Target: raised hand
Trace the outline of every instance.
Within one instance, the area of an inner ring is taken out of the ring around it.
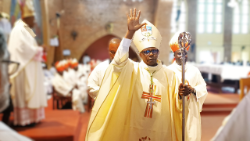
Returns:
[[[135,31],[142,27],[144,24],[140,24],[139,21],[140,16],[141,12],[141,11],[138,12],[138,16],[136,13],[137,13],[136,8],[134,10],[130,9],[130,14],[127,14],[127,20],[128,30],[131,31]]]
[[[141,11],[138,12],[138,16],[137,14],[136,7],[134,10],[130,9],[130,14],[127,14],[127,20],[128,30],[126,35],[125,38],[132,39],[134,32],[139,29],[144,25],[146,24],[144,23],[145,24],[140,24],[139,21],[140,16],[141,12]]]

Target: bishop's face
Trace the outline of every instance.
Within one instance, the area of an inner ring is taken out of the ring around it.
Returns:
[[[30,17],[23,18],[23,21],[31,28],[33,28],[35,25],[35,17],[34,16],[30,16]]]
[[[174,56],[176,60],[176,63],[179,65],[183,64],[182,63],[181,56],[182,58],[181,54],[181,50],[180,49],[174,52]],[[185,51],[185,64],[188,58],[187,51]]]
[[[144,63],[148,65],[149,66],[155,66],[157,65],[157,61],[159,53],[159,50],[158,49],[154,47],[149,47],[151,48],[147,48],[141,51],[140,54],[141,59],[145,62]]]

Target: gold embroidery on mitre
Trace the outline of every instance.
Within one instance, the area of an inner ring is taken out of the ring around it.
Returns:
[[[158,49],[160,48],[160,45],[162,38],[159,31],[158,30],[153,24],[146,20],[144,20],[141,24],[146,23],[146,25],[142,26],[140,29],[135,32],[133,39],[133,41],[139,52],[141,52],[143,49],[151,47],[154,47]]]

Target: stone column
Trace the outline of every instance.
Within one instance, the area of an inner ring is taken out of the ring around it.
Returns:
[[[163,61],[164,64],[167,65],[169,64],[169,55],[170,51],[169,42],[171,38],[171,34],[170,32],[171,28],[170,23],[171,25],[171,16],[173,1],[171,0],[158,0],[157,6],[155,14],[154,26],[155,25],[161,34],[162,38],[160,49],[160,53],[159,57],[161,61]]]
[[[192,41],[190,49],[188,56],[188,60],[195,61],[196,61],[196,36],[197,30],[196,32],[197,28],[197,7],[198,1],[196,0],[186,0],[187,8],[187,31],[191,33],[192,39]]]
[[[231,61],[231,56],[232,52],[231,54],[232,46],[232,31],[233,25],[232,27],[233,21],[233,8],[228,7],[227,4],[230,0],[225,0],[224,7],[225,11],[224,12],[224,34],[223,32],[224,36],[223,42],[224,48],[224,61]]]
[[[48,13],[47,0],[40,0],[41,9],[42,21],[43,37],[43,44],[47,46],[46,50],[47,50],[47,62],[47,66],[50,67],[53,61],[54,60],[50,57],[48,57],[49,56],[53,55],[54,54],[50,53],[54,51],[50,51],[50,43],[49,22],[48,17],[49,17]]]

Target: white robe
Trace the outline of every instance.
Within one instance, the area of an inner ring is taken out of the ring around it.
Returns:
[[[95,141],[99,140],[108,141],[132,141],[145,140],[141,138],[147,137],[147,140],[157,141],[174,140],[176,139],[175,130],[174,130],[172,114],[175,110],[174,103],[172,99],[177,96],[177,92],[174,72],[162,66],[161,62],[158,60],[158,65],[152,67],[145,64],[143,61],[139,63],[132,61],[128,58],[128,53],[131,40],[123,38],[112,62],[107,69],[98,95],[96,99],[94,107],[93,107],[85,140],[88,141]],[[153,92],[154,100],[152,97],[151,102],[155,101],[150,107],[148,93],[150,92],[149,87],[152,80],[154,89]],[[151,72],[152,77],[149,76]]]
[[[0,135],[1,139],[0,140],[3,141],[33,141],[33,140],[22,135],[18,133],[6,125],[1,121],[0,122]]]
[[[249,128],[250,130],[250,93],[248,93],[244,98],[231,113],[228,117],[227,116],[223,122],[223,125],[220,127],[212,141],[249,141],[250,139]]]
[[[70,96],[70,91],[74,88],[73,85],[70,84],[65,81],[63,77],[57,73],[56,73],[53,79],[52,78],[52,83],[54,87],[54,88],[57,92],[63,96]]]
[[[60,76],[62,81],[62,78],[64,82],[69,86],[71,86],[72,89],[71,90],[73,89],[72,94],[72,106],[74,110],[79,110],[81,112],[85,112],[85,111],[82,100],[86,97],[85,95],[84,97],[84,90],[80,87],[78,85],[79,77],[78,79],[77,74],[74,69],[69,69],[67,73],[66,70],[63,74],[63,77]],[[77,86],[80,88],[75,88],[75,86]],[[56,83],[55,85],[57,85]],[[86,95],[86,92],[85,94]]]
[[[77,77],[75,71],[73,69],[69,68],[68,71],[64,71],[63,73],[63,77],[65,81],[68,81],[66,82],[72,85],[76,85],[77,79]]]
[[[186,141],[200,141],[201,139],[201,122],[200,113],[202,110],[202,106],[204,102],[207,95],[206,83],[201,75],[200,71],[195,67],[187,63],[185,67],[185,79],[196,91],[196,96],[193,94],[188,95],[190,96],[186,96],[186,100],[185,104],[186,104],[185,110],[185,114],[186,122],[185,120],[186,126]],[[174,63],[167,67],[175,72],[179,83],[182,82],[182,67],[175,62]]]
[[[80,79],[79,78],[78,85],[78,86],[81,90],[82,88],[82,96],[86,97],[83,99],[83,103],[87,104],[88,102],[88,93],[87,82],[90,72],[90,65],[88,64],[83,65],[79,64],[78,67],[77,75],[78,75]]]
[[[40,112],[42,112],[42,108],[47,106],[46,92],[45,91],[43,81],[44,83],[44,76],[41,62],[35,60],[34,57],[42,50],[38,46],[34,38],[35,34],[24,22],[18,21],[11,33],[10,36],[8,49],[11,55],[10,60],[20,63],[18,70],[14,74],[10,76],[10,80],[12,84],[11,90],[11,94],[13,102],[14,107],[20,110],[25,109],[27,115],[30,108],[34,111],[34,109],[40,109]],[[13,72],[13,68],[10,67],[8,71]],[[39,121],[42,117],[39,119],[37,118],[35,122]],[[34,121],[26,120],[32,122]],[[15,109],[14,112],[15,115]],[[19,124],[21,123],[16,123]]]
[[[102,81],[104,77],[104,75],[109,65],[109,59],[106,60],[97,65],[91,73],[88,79],[88,87],[89,95],[94,99],[95,99],[99,91]]]

